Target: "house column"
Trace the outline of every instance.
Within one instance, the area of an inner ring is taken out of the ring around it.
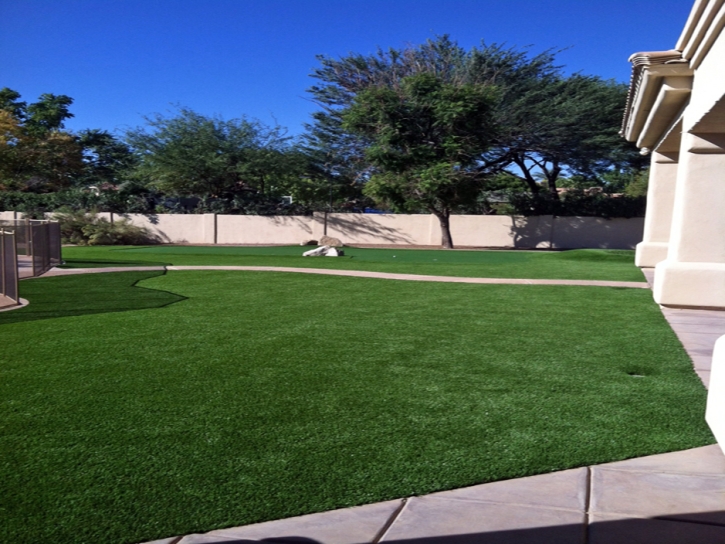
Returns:
[[[667,306],[718,308],[725,308],[725,134],[715,133],[686,133],[682,135],[679,167],[677,175],[671,231],[667,259],[656,265],[654,289],[655,302]]]
[[[652,267],[667,258],[671,227],[678,166],[679,153],[666,153],[652,152],[647,197],[647,209],[644,226],[643,241],[636,246],[635,264],[639,267]]]

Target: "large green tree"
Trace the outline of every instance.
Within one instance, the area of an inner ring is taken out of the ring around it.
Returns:
[[[280,127],[267,127],[259,122],[245,118],[226,120],[216,117],[209,117],[181,107],[176,115],[169,117],[158,115],[148,118],[146,127],[130,131],[126,135],[126,140],[135,152],[139,160],[138,175],[170,194],[224,197],[247,191],[264,194],[279,188],[279,180],[287,173],[289,164],[294,164],[286,155],[289,150],[289,139]]]
[[[364,152],[376,170],[364,188],[365,192],[399,211],[406,212],[424,209],[439,218],[442,234],[442,247],[453,248],[449,219],[451,211],[461,204],[473,200],[480,189],[480,176],[474,167],[480,153],[488,147],[495,134],[492,108],[496,91],[492,86],[446,82],[443,77],[428,73],[403,77],[396,85],[373,86],[358,93],[348,108],[342,112],[343,128],[367,137],[371,143]]]
[[[398,88],[403,78],[418,74],[432,74],[449,84],[495,85],[498,91],[493,113],[498,130],[496,137],[487,148],[479,150],[478,171],[489,178],[506,171],[518,177],[531,192],[538,193],[545,187],[552,196],[556,196],[556,180],[563,173],[595,178],[613,169],[627,171],[642,168],[642,162],[635,148],[617,135],[626,96],[626,86],[594,77],[579,75],[565,76],[553,50],[533,55],[528,50],[507,47],[497,44],[486,44],[466,50],[445,35],[415,47],[381,50],[372,55],[353,54],[339,59],[319,56],[320,66],[311,75],[319,82],[309,90],[321,110],[315,114],[315,122],[309,127],[310,133],[325,133],[328,139],[320,139],[322,148],[338,151],[335,156],[344,158],[345,164],[355,164],[359,175],[364,178],[371,164],[361,160],[370,141],[360,134],[352,135],[342,129],[342,112],[350,106],[360,92],[372,87]]]

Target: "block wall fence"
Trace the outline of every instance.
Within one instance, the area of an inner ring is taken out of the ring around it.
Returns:
[[[614,218],[536,216],[532,217],[465,215],[453,215],[450,221],[453,240],[456,247],[531,248],[569,249],[586,248],[632,249],[642,240],[644,218]],[[294,245],[306,240],[319,240],[324,233],[325,213],[317,213],[312,216],[266,216],[199,214],[162,214],[154,215],[101,213],[100,216],[112,221],[124,218],[141,227],[145,227],[164,243]],[[346,244],[439,246],[441,242],[441,230],[437,219],[434,215],[372,214],[329,214],[327,218],[327,233]],[[20,214],[15,212],[0,212],[0,219],[20,219]]]

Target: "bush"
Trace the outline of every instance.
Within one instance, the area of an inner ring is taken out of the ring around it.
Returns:
[[[90,245],[144,245],[154,243],[158,243],[158,239],[145,228],[136,226],[125,219],[116,220],[112,223],[104,218],[99,218],[96,213],[88,213],[81,211],[67,210],[54,214],[54,219],[60,222],[61,240],[63,244]]]

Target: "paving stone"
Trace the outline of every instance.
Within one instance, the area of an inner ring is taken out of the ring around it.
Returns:
[[[723,335],[721,334],[717,334],[681,332],[674,328],[679,340],[687,347],[690,346],[697,348],[709,348],[711,351],[716,341]]]
[[[615,470],[599,467],[592,467],[591,512],[626,514],[635,517],[676,516],[680,519],[695,520],[716,524],[725,524],[725,475],[695,474],[677,474]]]
[[[692,358],[693,365],[696,370],[705,370],[709,371],[711,369],[712,359],[711,355],[690,354],[691,360]]]
[[[699,322],[699,320],[691,320],[687,319],[677,323],[677,332],[688,333],[711,334],[725,335],[725,319],[723,319],[721,323],[720,320],[708,320],[704,323]]]
[[[433,498],[467,500],[559,508],[584,511],[587,489],[588,469],[580,468],[535,476],[496,482],[428,495]]]
[[[725,474],[725,455],[718,445],[711,445],[677,452],[654,455],[599,465],[595,468],[612,469],[623,471],[631,470],[638,472],[646,472],[686,474],[702,474],[721,475]]]
[[[690,323],[694,321],[698,322],[714,324],[722,323],[725,319],[725,312],[718,310],[682,310],[662,308],[662,312],[668,320],[672,320],[672,322],[686,322]]]
[[[625,518],[617,515],[597,514],[591,514],[587,544],[725,544],[725,527],[696,523],[691,523],[668,520]]]
[[[241,539],[232,539],[216,536],[211,536],[207,534],[192,534],[183,537],[177,544],[251,544],[259,542],[255,540]]]
[[[398,500],[368,505],[273,521],[236,528],[213,531],[204,536],[221,537],[228,539],[268,539],[288,541],[293,537],[310,539],[322,544],[358,544],[372,541],[403,503]]]
[[[517,505],[488,503],[468,500],[445,499],[428,496],[411,498],[381,541],[390,543],[412,539],[424,539],[420,543],[461,544],[485,543],[490,544],[509,543],[524,544],[583,544],[585,513],[569,510]]]
[[[697,373],[706,389],[709,389],[710,377],[710,372],[711,371],[707,370],[696,369],[696,373]]]

